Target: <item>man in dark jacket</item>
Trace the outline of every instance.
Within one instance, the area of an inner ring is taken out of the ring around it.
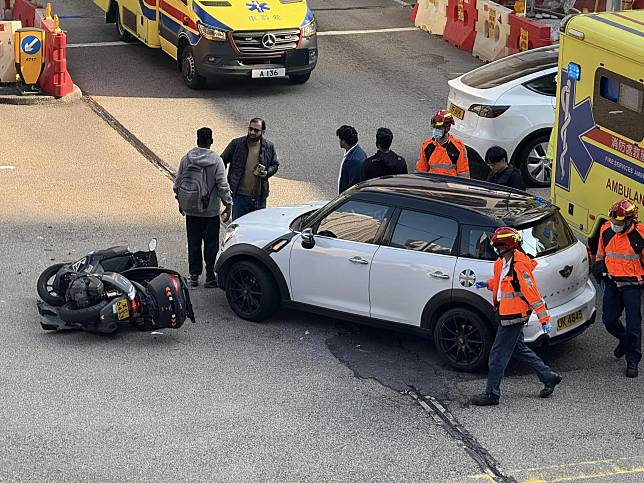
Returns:
[[[269,194],[269,185],[268,178],[272,176],[277,172],[279,164],[273,143],[264,138],[266,127],[265,121],[259,118],[255,118],[250,121],[247,135],[231,141],[222,154],[223,162],[229,166],[228,179],[233,195],[233,204],[232,219],[234,220],[246,214],[256,210],[266,208],[266,201]]]
[[[526,186],[520,171],[508,163],[507,152],[502,148],[498,146],[493,146],[487,150],[485,157],[485,161],[491,171],[486,181],[521,190],[525,190]]]
[[[347,125],[342,125],[336,132],[340,142],[340,147],[345,150],[345,154],[342,160],[340,167],[338,181],[338,190],[340,194],[354,185],[362,181],[362,165],[367,156],[363,149],[358,144],[358,135],[355,128]]]
[[[363,181],[388,175],[407,174],[408,172],[405,159],[389,149],[393,140],[393,133],[387,128],[382,127],[377,130],[376,137],[376,141],[377,153],[364,161],[362,171],[362,179]]]
[[[185,212],[180,208],[180,213],[186,217],[186,224],[188,247],[188,260],[191,286],[196,287],[203,268],[202,255],[202,242],[203,244],[203,258],[206,270],[206,280],[204,286],[208,288],[217,287],[214,271],[214,266],[219,247],[220,217],[220,199],[226,207],[221,216],[223,221],[227,221],[231,212],[232,199],[229,185],[226,179],[225,165],[219,155],[210,149],[213,142],[211,129],[203,127],[197,131],[197,147],[192,149],[181,159],[173,188],[176,194],[182,181],[182,175],[189,165],[194,165],[204,168],[208,192],[210,197],[206,208],[198,212]]]

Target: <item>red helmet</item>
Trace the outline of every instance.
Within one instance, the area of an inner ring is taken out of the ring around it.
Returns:
[[[431,125],[439,127],[453,125],[454,123],[453,115],[449,111],[445,110],[439,110],[432,116],[431,121]]]
[[[627,199],[622,199],[624,200],[619,201],[612,205],[609,211],[609,216],[614,219],[618,221],[624,221],[626,225],[630,225],[630,223],[634,221],[637,222],[638,215],[638,211],[637,206]]]
[[[521,245],[522,240],[520,233],[516,229],[508,227],[501,227],[496,229],[492,236],[491,245],[497,249],[500,253],[510,250],[518,249]]]

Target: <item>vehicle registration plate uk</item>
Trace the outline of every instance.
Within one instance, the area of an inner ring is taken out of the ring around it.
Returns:
[[[129,312],[128,301],[126,300],[119,300],[116,302],[116,306],[117,316],[118,320],[123,320],[128,318],[129,316]]]
[[[465,111],[461,108],[452,103],[450,103],[449,108],[449,112],[451,113],[456,117],[461,120],[463,120]]]
[[[252,78],[263,78],[280,77],[284,77],[286,74],[286,68],[277,68],[275,69],[258,69],[252,70]]]
[[[562,317],[557,320],[557,331],[572,327],[577,324],[583,320],[583,315],[581,310],[575,312]]]

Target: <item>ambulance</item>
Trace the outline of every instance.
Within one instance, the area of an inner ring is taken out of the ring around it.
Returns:
[[[553,166],[552,199],[573,229],[588,237],[591,252],[595,254],[601,226],[608,218],[608,209],[616,201],[626,198],[637,204],[643,214],[644,194],[644,10],[623,11],[574,15],[564,19],[561,24],[558,70]]]
[[[205,79],[220,76],[234,76],[238,78],[259,78],[288,77],[292,83],[301,84],[308,80],[317,62],[317,31],[315,19],[305,0],[117,0],[93,0],[105,13],[107,23],[115,23],[120,39],[127,42],[137,39],[149,47],[161,49],[177,61],[177,66],[188,86],[195,89],[202,86]]]

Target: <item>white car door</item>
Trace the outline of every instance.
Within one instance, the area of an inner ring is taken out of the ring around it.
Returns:
[[[375,243],[382,229],[387,214],[392,211],[388,206],[354,199],[350,199],[325,216],[314,229],[314,247],[306,249],[302,246],[300,234],[294,241],[290,261],[290,282],[293,301],[368,317],[370,312],[369,299],[369,278],[372,259],[379,246]]]
[[[413,325],[420,325],[423,310],[428,301],[435,295],[444,291],[451,292],[456,262],[456,257],[452,255],[458,232],[458,222],[450,218],[424,212],[402,209],[396,223],[387,246],[381,246],[376,253],[372,262],[370,287],[371,307],[371,316],[374,318]]]

